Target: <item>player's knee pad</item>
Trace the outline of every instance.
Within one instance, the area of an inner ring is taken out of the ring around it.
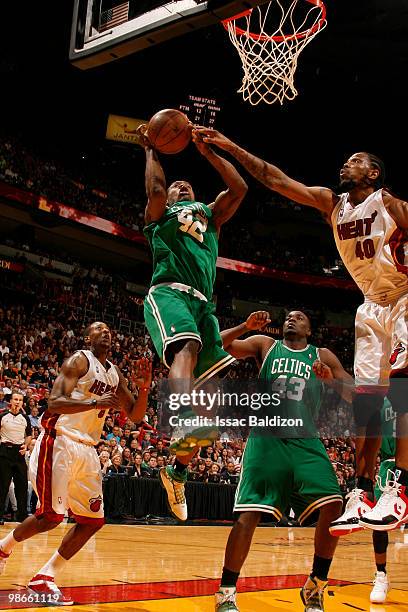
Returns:
[[[398,414],[404,414],[408,413],[408,376],[406,370],[394,373],[390,379],[390,384],[387,396],[391,403],[393,410]]]
[[[375,554],[383,554],[387,551],[388,543],[388,533],[385,531],[373,531],[373,546]]]
[[[381,409],[384,400],[382,395],[378,394],[356,393],[353,398],[353,411],[355,420],[357,427],[365,427],[367,432],[373,435],[380,435],[381,429]]]

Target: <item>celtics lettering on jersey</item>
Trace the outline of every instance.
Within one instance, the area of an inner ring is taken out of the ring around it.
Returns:
[[[318,349],[312,345],[308,345],[305,349],[299,350],[291,349],[279,340],[274,343],[264,359],[259,375],[260,379],[271,383],[271,391],[279,395],[281,403],[277,410],[281,415],[290,418],[298,418],[302,419],[304,426],[298,433],[299,437],[312,435],[316,433],[315,421],[319,412],[322,386],[313,373],[312,366],[314,362],[318,358]],[[296,435],[295,431],[287,432],[287,437]]]
[[[218,254],[218,238],[216,229],[213,222],[211,209],[201,202],[176,202],[168,208],[161,219],[146,226],[144,232],[148,239],[153,253],[153,265],[154,269],[151,284],[152,286],[163,282],[177,282],[194,287],[211,300],[216,271],[216,262]]]

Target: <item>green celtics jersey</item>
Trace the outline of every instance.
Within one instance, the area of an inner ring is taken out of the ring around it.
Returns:
[[[385,397],[381,413],[381,419],[382,441],[380,452],[381,461],[387,460],[395,457],[396,443],[395,437],[396,433],[396,414],[393,409],[389,400]]]
[[[153,274],[151,286],[166,282],[177,282],[193,287],[205,295],[209,301],[212,297],[213,288],[216,272],[216,261],[218,253],[218,235],[212,217],[212,210],[207,206],[198,202],[177,202],[167,209],[161,219],[146,226],[144,232],[149,241],[153,256]]]
[[[303,426],[296,426],[288,436],[294,437],[298,432],[298,437],[314,437],[317,433],[315,423],[319,412],[321,399],[322,385],[313,372],[312,367],[315,360],[319,359],[318,348],[312,345],[307,345],[305,349],[297,350],[291,349],[278,339],[267,354],[262,364],[259,376],[260,380],[271,383],[272,394],[278,394],[281,402],[274,410],[278,414],[291,419],[301,419]],[[290,424],[288,423],[288,431],[290,431]]]

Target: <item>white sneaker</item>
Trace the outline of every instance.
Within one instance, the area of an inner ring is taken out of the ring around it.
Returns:
[[[220,589],[215,595],[215,612],[239,612],[236,602],[236,587],[220,587]]]
[[[0,575],[4,572],[7,561],[8,557],[9,559],[10,554],[7,554],[2,551],[0,547]]]
[[[170,511],[176,518],[182,521],[187,521],[187,507],[185,495],[185,486],[184,481],[174,479],[174,469],[171,465],[166,467],[162,467],[159,471],[159,478],[162,485],[166,492]]]
[[[397,528],[401,525],[408,521],[408,492],[407,487],[400,484],[396,479],[396,474],[392,471],[388,469],[387,476],[387,480],[385,486],[380,486],[382,493],[375,507],[369,512],[362,516],[359,522],[362,527],[378,531],[389,531]]]
[[[339,518],[332,522],[329,528],[329,531],[331,535],[336,537],[353,533],[362,530],[363,527],[359,524],[360,518],[368,512],[374,507],[375,502],[370,500],[367,496],[367,493],[361,489],[354,488],[346,497],[347,501],[344,513]]]
[[[324,591],[327,586],[328,582],[320,580],[316,577],[312,578],[310,575],[300,593],[302,601],[305,606],[305,612],[324,612]]]
[[[386,600],[388,591],[390,590],[390,585],[387,574],[381,571],[377,571],[373,583],[373,588],[370,594],[370,603],[384,603]]]

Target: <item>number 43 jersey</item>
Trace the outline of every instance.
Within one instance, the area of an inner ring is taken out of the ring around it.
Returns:
[[[153,273],[151,286],[166,282],[178,282],[193,287],[202,293],[207,299],[211,301],[216,271],[216,263],[218,252],[218,235],[212,217],[212,210],[204,204],[197,202],[177,202],[169,207],[159,221],[151,223],[144,228],[144,232],[149,241],[153,256]]]
[[[313,363],[319,359],[319,348],[309,344],[303,349],[298,350],[292,349],[285,345],[284,341],[276,340],[269,350],[264,359],[259,374],[259,379],[261,383],[262,391],[269,391],[279,397],[279,404],[267,410],[271,414],[279,415],[283,419],[298,419],[302,421],[301,425],[292,426],[288,424],[277,429],[275,433],[280,437],[314,437],[316,433],[316,423],[319,413],[321,403],[322,385],[315,375],[312,369]]]
[[[398,227],[384,205],[381,189],[370,195],[362,202],[355,207],[351,204],[347,193],[341,194],[340,199],[333,211],[331,218],[335,241],[340,255],[345,266],[364,295],[367,301],[374,302],[383,305],[387,305],[408,291],[407,267],[408,261],[408,249],[406,233]]]

